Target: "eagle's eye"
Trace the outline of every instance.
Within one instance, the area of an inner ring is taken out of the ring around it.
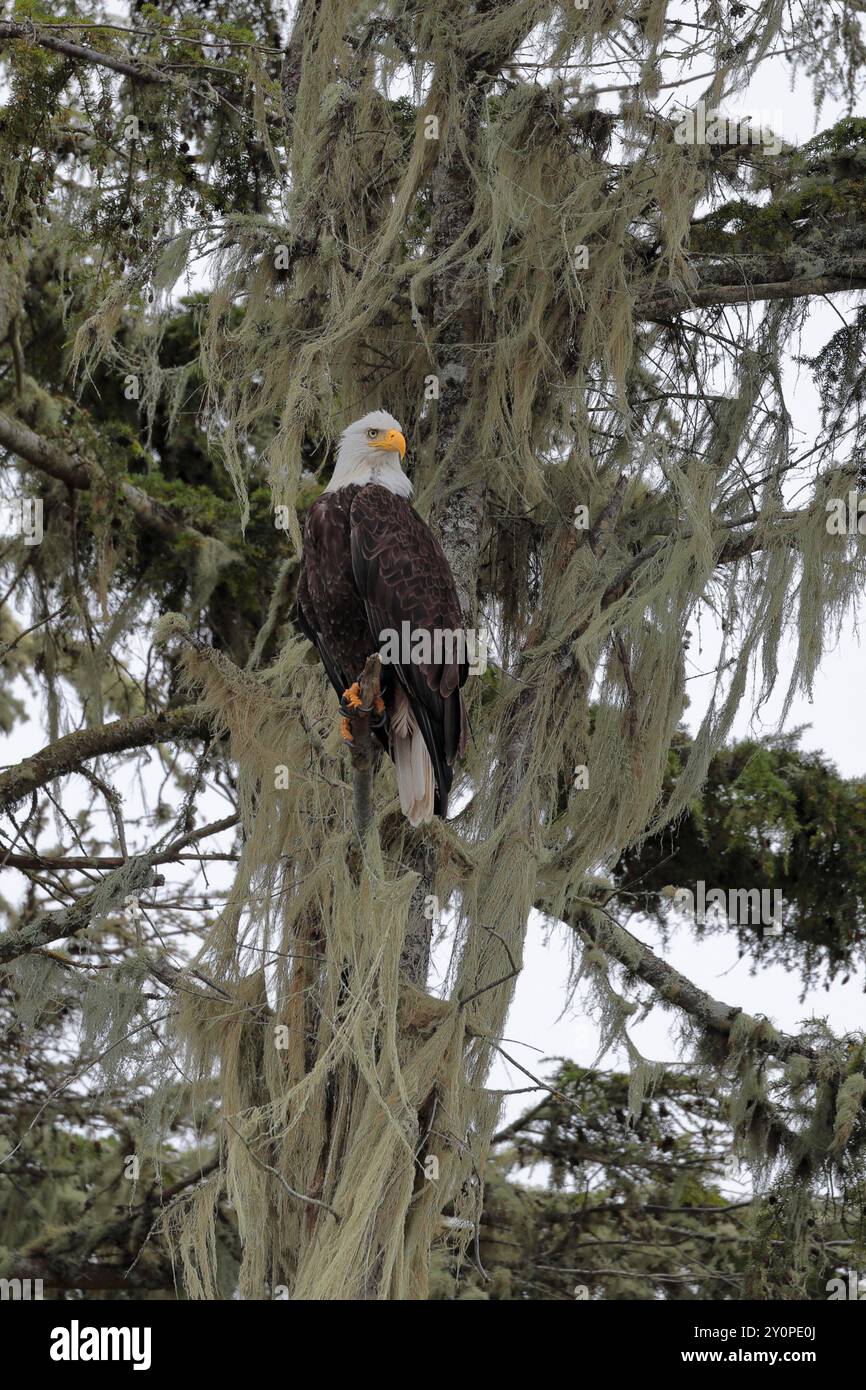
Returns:
[[[369,428],[367,431],[368,438],[372,440],[376,438],[379,433],[378,429],[374,428]]]

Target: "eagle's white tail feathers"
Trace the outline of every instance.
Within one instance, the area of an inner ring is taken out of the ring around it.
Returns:
[[[391,720],[392,748],[402,812],[413,826],[428,822],[432,819],[434,811],[435,777],[432,762],[404,691],[398,686]]]

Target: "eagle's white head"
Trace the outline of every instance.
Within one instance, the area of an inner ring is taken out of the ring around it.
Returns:
[[[325,491],[333,491],[346,486],[376,483],[403,497],[411,497],[413,490],[412,484],[400,466],[406,450],[406,442],[399,422],[386,411],[374,411],[348,426],[341,436],[333,475]]]

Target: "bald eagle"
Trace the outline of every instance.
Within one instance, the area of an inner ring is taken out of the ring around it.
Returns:
[[[360,703],[358,681],[369,655],[382,652],[382,709],[372,728],[394,763],[402,811],[413,826],[446,815],[455,759],[465,751],[467,722],[462,690],[468,674],[465,643],[453,640],[461,631],[460,607],[448,561],[438,541],[409,502],[414,488],[400,466],[407,446],[400,424],[387,412],[375,411],[350,425],[341,436],[334,473],[326,489],[310,507],[306,521],[296,612],[299,626],[317,648],[328,677],[341,700],[344,738],[351,740],[351,711]],[[411,636],[398,650],[399,660],[387,659],[383,642],[392,633]]]

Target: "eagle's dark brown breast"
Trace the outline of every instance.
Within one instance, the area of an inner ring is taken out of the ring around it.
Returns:
[[[312,631],[307,633],[322,650],[322,643],[336,671],[326,668],[333,683],[337,674],[340,693],[360,676],[367,659],[380,645],[371,632],[364,603],[353,576],[351,552],[351,503],[360,489],[353,486],[322,494],[310,507],[304,530],[304,555],[298,590],[299,617],[306,618]]]

